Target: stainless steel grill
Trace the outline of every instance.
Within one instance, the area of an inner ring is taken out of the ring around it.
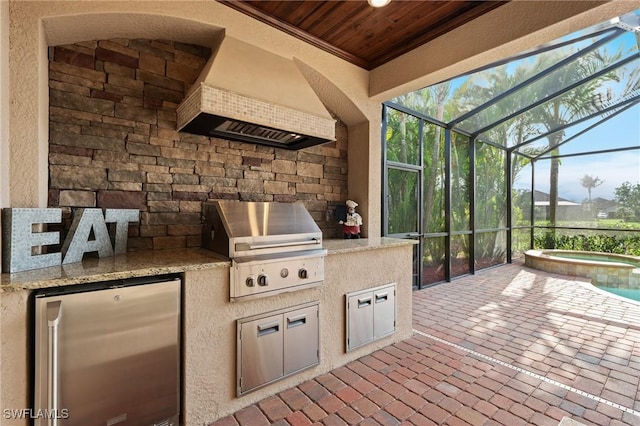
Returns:
[[[322,247],[322,234],[319,228],[303,205],[297,203],[220,201],[204,202],[204,225],[203,246],[232,260],[230,275],[230,300],[235,301],[267,296],[321,285],[324,279],[324,258],[327,252]]]

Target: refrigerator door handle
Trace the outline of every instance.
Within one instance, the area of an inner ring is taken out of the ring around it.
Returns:
[[[61,300],[46,303],[47,305],[48,339],[48,376],[47,380],[48,386],[48,408],[50,411],[48,417],[48,426],[58,426],[58,409],[59,373],[58,368],[59,346],[58,337],[59,325],[62,313]]]

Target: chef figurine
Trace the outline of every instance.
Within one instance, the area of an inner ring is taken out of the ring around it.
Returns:
[[[360,227],[362,224],[362,218],[359,214],[355,212],[355,208],[359,205],[350,199],[346,201],[347,210],[346,217],[346,221],[339,220],[339,222],[342,226],[343,234],[344,239],[355,239],[360,238]]]

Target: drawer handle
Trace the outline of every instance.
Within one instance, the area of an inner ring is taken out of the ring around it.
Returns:
[[[358,308],[363,308],[372,304],[372,298],[370,297],[366,297],[368,298],[364,298],[358,299]]]
[[[300,326],[306,324],[306,316],[307,315],[304,314],[293,317],[288,317],[287,320],[287,328],[292,328],[298,326]]]
[[[380,293],[375,295],[375,303],[380,303],[384,302],[388,300],[388,292],[383,292],[385,293]]]
[[[258,333],[258,337],[259,337],[271,334],[276,333],[279,331],[279,326],[281,325],[277,322],[270,322],[272,323],[263,324],[259,324],[257,327]]]

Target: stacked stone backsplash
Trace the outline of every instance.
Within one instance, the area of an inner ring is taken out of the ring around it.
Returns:
[[[49,207],[64,207],[66,221],[64,228],[68,230],[72,209],[86,207],[113,208],[132,208],[140,210],[140,223],[129,227],[129,250],[196,247],[201,245],[202,202],[211,199],[231,199],[261,201],[303,202],[322,230],[325,238],[335,237],[338,229],[333,214],[336,205],[345,203],[347,193],[347,129],[339,120],[336,129],[336,142],[297,151],[292,151],[176,132],[176,109],[211,53],[207,48],[167,41],[119,39],[79,43],[49,48],[50,127],[49,144]]]

